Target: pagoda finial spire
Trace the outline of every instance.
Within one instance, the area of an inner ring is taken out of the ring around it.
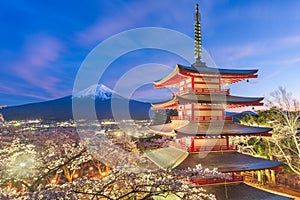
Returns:
[[[194,53],[196,61],[194,64],[196,66],[203,66],[203,64],[205,63],[201,62],[202,48],[201,30],[201,26],[200,22],[201,20],[201,16],[199,12],[199,6],[200,5],[196,4],[195,18],[194,33]]]

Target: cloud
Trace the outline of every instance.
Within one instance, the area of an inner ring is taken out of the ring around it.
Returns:
[[[300,35],[298,34],[296,35],[290,35],[282,37],[277,40],[278,45],[280,45],[280,47],[285,46],[283,47],[288,47],[295,46],[300,44]]]
[[[31,91],[24,91],[23,87],[8,86],[3,84],[0,84],[0,93],[4,94],[19,95],[17,96],[31,97],[36,98],[42,100],[47,100],[50,99],[41,94],[37,94],[37,92]],[[25,84],[24,87],[26,86]]]
[[[151,0],[146,0],[142,1],[136,1],[128,3],[120,4],[114,4],[114,6],[111,6],[109,16],[102,17],[98,19],[95,23],[89,26],[83,30],[75,34],[76,42],[80,45],[84,47],[88,47],[109,37],[115,34],[134,28],[138,28],[147,26],[166,27],[173,27],[178,29],[177,24],[186,24],[187,20],[191,19],[190,22],[193,23],[193,12],[189,15],[185,15],[181,14],[175,9],[171,9],[170,4],[174,2],[170,0],[161,1],[155,3]],[[180,1],[178,7],[183,10],[190,11],[191,5],[183,1]],[[186,26],[181,29],[186,31]],[[189,27],[192,32],[193,27]],[[166,10],[165,12],[162,12],[162,10]],[[170,8],[167,10],[165,8]]]
[[[291,54],[297,53],[293,49],[293,47],[297,47],[300,43],[300,35],[290,35],[288,36],[272,38],[267,39],[262,42],[258,41],[250,43],[240,44],[234,44],[227,46],[219,46],[215,48],[213,52],[218,56],[219,60],[225,63],[228,63],[241,60],[248,59],[254,55],[260,64],[276,64],[288,65],[293,64],[299,62],[299,55],[291,57],[290,53]]]
[[[274,70],[263,78],[259,80],[264,81],[280,74],[285,71],[290,69],[291,68],[296,67],[296,65],[294,64],[300,63],[300,55],[296,55],[298,56],[295,56],[287,58],[278,58],[269,62],[267,62],[264,64],[273,65],[280,66],[275,68],[277,70]]]
[[[84,30],[79,32],[75,36],[76,40],[80,45],[84,46],[88,46],[111,36],[120,32],[131,28],[139,22],[142,22],[146,17],[149,14],[154,11],[157,4],[148,4],[144,2],[138,1],[138,2],[130,4],[130,7],[122,5],[115,6],[111,11],[112,15],[108,16],[110,17],[101,18],[95,23]],[[147,4],[147,9],[140,9],[145,7]]]
[[[153,84],[153,82],[162,78],[162,75],[168,75],[171,71],[170,67],[168,66],[156,63],[149,63],[141,65],[140,65],[133,68],[124,74],[122,76],[116,83],[115,87],[113,89],[118,93],[125,97],[130,98],[133,93],[139,90],[139,88],[143,87],[150,88],[146,86],[148,86]],[[137,77],[141,77],[142,78],[137,78]]]
[[[236,61],[240,59],[255,55],[257,55],[259,51],[258,45],[254,43],[249,43],[247,44],[243,44],[219,47],[215,48],[214,53],[216,53],[220,59],[221,60],[224,62],[228,62],[229,63],[233,61]]]
[[[28,37],[20,53],[19,57],[15,58],[15,61],[10,64],[10,71],[14,73],[15,76],[24,80],[28,83],[34,88],[41,88],[52,97],[60,94],[60,91],[57,90],[57,85],[61,80],[56,76],[56,72],[59,71],[59,68],[55,68],[55,63],[61,56],[61,54],[65,49],[63,42],[51,36],[47,35],[35,35]]]
[[[144,102],[148,102],[152,103],[164,101],[169,100],[172,98],[172,92],[166,89],[144,89],[142,90],[136,91],[132,96],[131,98],[136,100]]]

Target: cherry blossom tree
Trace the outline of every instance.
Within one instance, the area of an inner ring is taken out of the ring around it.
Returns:
[[[3,116],[0,112],[0,122],[4,122],[5,121]],[[0,110],[1,109],[6,106],[0,106]]]
[[[126,166],[119,167],[113,169],[110,173],[110,175],[102,179],[96,178],[91,179],[83,178],[77,180],[70,183],[55,186],[44,190],[31,193],[25,193],[23,198],[33,199],[38,197],[49,198],[68,197],[65,199],[106,199],[110,200],[125,199],[146,199],[172,197],[172,199],[216,199],[212,194],[206,194],[205,190],[189,181],[191,178],[202,176],[208,177],[225,176],[216,171],[204,170],[200,167],[200,168],[188,171],[175,171],[153,170],[133,171],[131,167],[129,170]]]
[[[84,146],[80,143],[71,143],[66,140],[68,136],[56,134],[53,132],[47,136],[44,134],[27,137],[24,141],[19,138],[12,137],[12,141],[11,144],[2,147],[0,151],[0,164],[1,172],[0,170],[1,187],[6,186],[5,190],[15,190],[28,191],[32,192],[45,187],[53,175],[65,168],[69,170],[74,170],[79,168],[81,164],[91,161],[92,156],[88,154]],[[55,143],[55,140],[63,141],[67,143],[63,144]]]
[[[198,178],[207,178],[216,177],[225,178],[225,175],[214,170],[202,169],[200,165],[195,169],[183,170],[185,171],[175,170],[170,171],[158,169],[147,159],[143,156],[143,152],[137,150],[136,142],[127,137],[122,143],[115,138],[102,134],[96,134],[92,131],[86,131],[84,137],[79,138],[74,128],[54,128],[31,131],[23,131],[24,126],[18,129],[12,128],[12,132],[5,128],[5,134],[0,136],[8,139],[3,145],[0,151],[0,199],[112,199],[147,199],[165,197],[166,196],[179,199],[214,199],[214,196],[206,193],[199,185],[195,185],[191,180]],[[59,181],[59,177],[63,177],[64,181]]]
[[[244,138],[244,141],[238,141],[241,143],[254,154],[259,154],[259,155],[268,157],[270,159],[276,158],[284,162],[296,174],[300,175],[300,134],[299,130],[300,126],[300,104],[299,100],[293,98],[291,93],[287,92],[285,88],[279,87],[279,89],[271,93],[270,97],[267,100],[267,105],[270,109],[268,110],[258,112],[258,116],[248,116],[242,119],[241,118],[241,123],[249,125],[262,126],[269,127],[273,128],[272,135],[271,137],[254,138]]]
[[[285,164],[287,164],[292,171],[299,175],[300,175],[300,130],[299,132],[300,124],[300,104],[299,100],[293,98],[291,93],[288,93],[285,88],[280,87],[280,88],[271,94],[271,98],[269,100],[269,105],[274,107],[275,105],[278,109],[278,113],[280,114],[280,118],[270,122],[273,128],[272,142],[275,146],[277,151],[275,155],[284,159]]]

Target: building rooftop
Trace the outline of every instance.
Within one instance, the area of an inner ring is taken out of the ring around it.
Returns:
[[[275,160],[268,160],[244,154],[234,151],[227,152],[210,152],[190,153],[183,162],[180,163],[175,169],[182,169],[193,168],[197,166],[195,165],[201,164],[203,168],[210,168],[208,169],[218,168],[218,171],[223,172],[231,172],[248,171],[273,168],[281,165],[282,163]]]
[[[208,103],[213,103],[232,104],[253,104],[258,103],[264,99],[263,97],[246,97],[234,96],[227,94],[198,94],[190,92],[182,95],[177,95],[177,99],[178,99],[180,104],[184,102],[189,102]]]
[[[165,77],[160,80],[154,82],[155,87],[157,88],[175,84],[179,82],[180,82],[180,77],[184,77],[185,75],[202,76],[217,76],[221,78],[221,83],[222,85],[226,85],[238,82],[246,79],[253,78],[257,78],[257,74],[255,74],[259,71],[256,69],[251,70],[231,69],[225,69],[206,67],[207,66],[203,67],[203,66],[199,67],[191,65],[192,66],[186,66],[178,64],[177,64],[175,68],[169,75]]]
[[[148,126],[149,129],[157,133],[157,134],[169,136],[175,136],[175,132],[174,130],[184,126],[188,124],[190,122],[187,120],[172,120],[172,122],[170,123],[165,124],[157,125]]]
[[[171,99],[166,101],[154,103],[152,103],[152,109],[172,108],[177,106],[177,104],[192,103],[199,103],[218,104],[224,104],[231,108],[236,107],[249,106],[253,106],[264,105],[260,102],[265,98],[261,97],[246,97],[234,96],[227,94],[197,94],[192,92],[188,92],[188,93],[180,95],[181,94],[175,95]]]
[[[165,169],[176,169],[185,170],[189,168],[194,168],[198,165],[201,164],[202,167],[212,169],[217,168],[221,172],[230,172],[249,171],[263,169],[268,169],[277,167],[281,165],[282,163],[275,160],[268,160],[251,156],[234,151],[214,152],[207,152],[189,153],[183,150],[172,147],[165,147],[167,148],[162,148],[145,152],[146,156],[154,163],[160,168]]]
[[[192,65],[190,66],[186,66],[178,64],[177,65],[179,68],[180,69],[188,70],[189,71],[198,73],[203,74],[212,74],[229,75],[252,75],[258,72],[258,70],[256,69],[247,70],[235,69],[223,69],[219,68],[203,67],[196,67]]]
[[[206,191],[207,193],[211,193],[215,195],[216,199],[221,200],[229,200],[227,199],[234,200],[253,200],[257,199],[262,200],[291,200],[292,198],[282,196],[268,192],[264,191],[248,185],[244,183],[235,183],[231,184],[213,185],[202,186]]]
[[[209,122],[190,122],[186,125],[175,129],[175,133],[182,135],[189,136],[232,136],[251,135],[268,135],[268,133],[273,129],[271,128],[257,127],[251,126],[247,126],[231,122],[221,121],[213,121]]]
[[[263,135],[270,136],[269,132],[273,129],[271,128],[257,127],[251,126],[247,126],[231,122],[223,121],[198,122],[190,122],[186,120],[172,120],[172,122],[167,124],[155,125],[149,126],[149,129],[159,134],[164,135],[173,136],[177,135],[177,137],[184,136],[232,136],[253,135]]]

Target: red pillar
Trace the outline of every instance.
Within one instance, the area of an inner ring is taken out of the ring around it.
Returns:
[[[229,138],[230,137],[226,136],[226,142],[227,150],[229,150]]]
[[[193,136],[191,140],[193,141],[191,141],[190,152],[194,152],[195,151],[194,146],[194,138]]]
[[[194,113],[194,103],[191,103],[191,116],[193,122],[195,120]]]

